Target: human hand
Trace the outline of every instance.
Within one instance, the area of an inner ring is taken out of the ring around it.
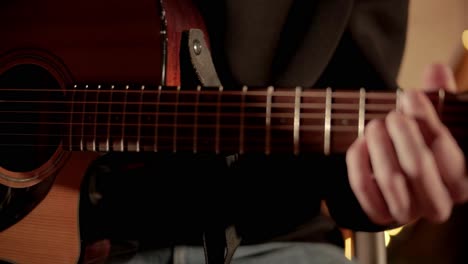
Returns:
[[[396,222],[403,224],[422,218],[437,222],[446,221],[450,216],[454,204],[468,202],[468,179],[466,175],[465,156],[448,129],[440,120],[435,109],[424,92],[435,91],[440,88],[450,92],[456,92],[456,87],[452,71],[446,66],[439,64],[429,66],[424,75],[423,91],[406,91],[401,94],[400,101],[401,109],[390,112],[384,120],[372,120],[367,125],[363,136],[355,140],[346,153],[346,160],[350,185],[362,208],[373,222],[384,225]]]

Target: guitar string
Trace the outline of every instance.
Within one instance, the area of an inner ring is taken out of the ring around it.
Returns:
[[[126,135],[125,138],[137,138],[154,140],[154,135],[140,135],[144,131],[147,133],[158,130],[161,134],[167,128],[171,129],[171,132],[165,131],[172,135],[166,137],[173,139],[172,130],[177,129],[182,129],[187,128],[192,129],[196,126],[193,124],[177,124],[171,123],[149,124],[124,124],[126,125],[116,124],[100,123],[100,126],[92,123],[83,125],[80,123],[73,123],[74,127],[82,127],[87,131],[96,126],[96,130],[108,129],[112,127],[137,130],[140,134],[139,136],[135,135]],[[117,137],[121,138],[120,134],[108,137],[97,134],[90,134],[86,132],[71,135],[66,133],[61,134],[39,133],[20,133],[0,133],[2,137],[2,141],[11,141],[12,138],[16,139],[21,138],[41,137],[60,138],[66,137],[79,138],[85,137],[88,138],[112,138]],[[220,137],[222,141],[233,139],[238,140],[239,136],[231,137],[229,133],[236,133],[239,129],[238,124],[224,125],[197,124],[198,130],[206,132],[218,128],[222,129],[223,136]],[[333,124],[331,127],[332,133],[347,132],[357,132],[358,124],[354,125]],[[321,134],[324,130],[323,125],[303,124],[300,128],[300,133],[316,132]],[[272,131],[283,132],[282,135],[294,132],[291,125],[273,125],[269,126]],[[256,126],[244,125],[244,129],[246,133],[253,132],[264,132],[265,126],[261,125]],[[451,126],[451,132],[465,131],[464,127],[457,127]],[[177,138],[181,140],[193,140],[192,136],[182,136],[178,135]],[[63,123],[56,123],[55,130]],[[373,118],[366,118],[366,122],[372,119]],[[377,114],[374,118],[380,118]],[[380,115],[382,119],[386,115]],[[209,138],[212,139],[212,134],[210,134]],[[22,145],[20,144],[8,144],[11,145]],[[226,129],[231,129],[228,133]],[[3,122],[5,125],[9,122]],[[1,147],[6,144],[0,144]],[[203,136],[198,137],[203,139]]]
[[[129,116],[136,115],[141,116],[158,114],[162,116],[194,116],[207,117],[220,115],[224,117],[236,117],[241,116],[241,113],[233,112],[226,112],[222,111],[218,112],[201,112],[196,113],[192,112],[180,112],[180,108],[178,112],[163,111],[165,112],[147,111],[136,112],[134,111],[128,112],[116,111],[106,112],[108,111],[99,112],[91,111],[87,112],[79,111],[28,111],[6,110],[0,110],[0,113],[11,114],[16,114],[19,116],[25,114],[51,114],[68,115],[72,113],[76,115],[84,115],[92,117],[97,116],[118,115],[125,115]],[[332,112],[333,119],[346,119],[355,117],[359,118],[358,109],[350,108],[348,109],[343,108],[339,109],[345,111],[348,110],[355,110],[355,113],[351,112]],[[324,119],[324,113],[320,112],[301,112],[301,119]],[[287,112],[275,112],[268,115],[274,118],[293,118],[294,116],[293,109],[285,109],[291,111]],[[445,113],[455,113],[465,114],[464,110],[468,109],[468,104],[467,106],[453,107],[447,107],[443,109]],[[265,118],[267,115],[263,112],[248,112],[244,113],[244,116],[254,118],[254,117]],[[381,109],[365,109],[374,111],[378,110],[383,113],[387,113],[395,109],[393,106],[382,106]],[[366,115],[372,115],[376,113],[366,112]],[[338,110],[337,108],[332,110]]]
[[[88,88],[91,85],[80,85],[89,89],[75,88],[76,94],[85,93],[100,93],[104,94],[109,93],[126,93],[130,94],[134,93],[148,95],[157,95],[160,89],[151,89],[152,85],[148,86],[143,85],[144,89],[139,86],[123,85],[119,88],[114,85],[115,89],[107,89],[101,85],[95,85],[101,89]],[[60,90],[62,89],[32,88],[0,88],[0,93],[17,92],[37,93],[54,92],[62,96],[73,89]],[[398,96],[396,92],[383,89],[366,90],[366,99],[394,99]],[[326,90],[322,88],[303,88],[301,94],[301,98],[324,98],[326,94]],[[360,95],[359,91],[341,89],[341,90],[332,90],[333,98],[338,98],[359,99]],[[200,92],[195,89],[182,89],[178,92],[176,86],[172,87],[165,87],[161,89],[163,95],[173,95],[178,93],[186,95],[195,95]],[[271,95],[274,97],[295,97],[295,93],[294,89],[276,88]],[[245,95],[250,96],[263,96],[268,97],[268,89],[255,87],[247,89]],[[205,87],[202,91],[202,96],[215,96],[219,95],[219,87]],[[239,90],[223,90],[222,96],[242,96],[243,92]],[[451,94],[447,99],[455,98],[464,101],[468,100],[468,93],[458,93],[456,94]],[[438,92],[425,92],[430,98],[439,99]]]
[[[77,93],[96,93],[100,90],[100,93],[135,93],[152,94],[157,95],[159,91],[158,86],[144,85],[145,89],[141,89],[142,86],[122,85],[120,88],[115,85],[108,85],[109,87],[114,86],[114,89],[107,89],[102,85],[95,85],[96,87],[100,86],[100,89],[94,89],[89,85],[79,85],[84,87],[88,86],[88,90],[81,88],[75,88]],[[28,88],[0,88],[0,93],[5,92],[54,92],[59,93],[61,95],[73,89],[66,89]],[[366,98],[379,99],[394,99],[398,96],[396,92],[383,89],[366,90]],[[164,85],[161,89],[163,95],[169,95],[177,93],[191,95],[195,95],[200,92],[195,89],[181,89],[178,93],[177,86],[169,87]],[[326,90],[322,88],[302,88],[301,97],[309,98],[314,97],[323,98],[326,94]],[[341,89],[332,91],[334,98],[347,98],[351,99],[355,98],[359,99],[360,95],[359,91]],[[286,88],[275,88],[272,94],[275,97],[295,97],[295,90]],[[268,96],[268,92],[266,88],[252,87],[247,89],[244,95],[251,96],[257,95],[262,96]],[[212,95],[214,96],[219,94],[219,87],[205,87],[205,89],[201,89],[202,93],[201,95]],[[222,95],[232,95],[241,96],[243,92],[240,90],[223,90]],[[449,94],[453,97],[457,97],[460,99],[468,99],[468,93]],[[438,92],[425,92],[430,97],[434,97],[438,98]]]
[[[10,124],[50,125],[61,125],[65,123],[73,125],[103,125],[122,126],[122,124],[117,124],[110,122],[87,122],[86,119],[96,119],[99,117],[108,117],[113,115],[117,119],[111,121],[121,122],[120,116],[130,116],[143,117],[141,124],[124,123],[128,126],[136,126],[140,125],[144,126],[157,125],[152,123],[148,124],[145,122],[150,122],[154,119],[154,115],[169,117],[181,116],[186,117],[212,117],[221,116],[221,123],[229,121],[232,124],[237,124],[236,119],[232,120],[227,118],[241,118],[241,113],[223,112],[195,113],[191,112],[114,112],[99,112],[97,113],[93,111],[87,112],[51,111],[9,111],[1,110],[0,113],[10,113],[9,119],[26,114],[50,114],[67,115],[74,112],[76,117],[81,119],[84,117],[85,123],[68,122],[70,118],[65,118],[63,121],[59,122],[60,117],[54,116],[54,119],[58,122],[24,121],[0,121],[0,124],[6,125]],[[280,120],[278,122],[286,123],[287,119],[293,121],[294,115],[291,108],[291,112],[280,112],[272,113],[268,115],[263,112],[245,112],[243,117],[252,120],[262,120],[268,117]],[[359,120],[359,113],[353,113],[333,112],[331,120],[345,122]],[[324,113],[301,112],[301,121],[309,122],[316,121],[324,121]],[[390,107],[386,108],[382,107],[381,112],[370,112],[366,113],[365,120],[369,120],[377,118],[384,118],[387,113],[394,109]],[[456,121],[460,118],[452,115],[447,115],[443,121]],[[446,113],[454,113],[447,108],[443,108]],[[342,110],[357,110],[355,109],[339,109]],[[147,114],[149,119],[143,119]],[[193,124],[193,122],[187,121],[185,123]],[[468,108],[468,106],[464,106],[463,109]],[[453,110],[459,108],[451,108]],[[174,123],[169,124],[174,125]]]
[[[104,86],[100,85],[101,92],[116,93],[124,93],[128,86],[128,93],[134,93],[157,94],[160,86],[148,86],[144,85],[145,89],[143,91],[140,86],[122,85],[119,87],[115,85],[108,85],[108,87],[114,86],[114,89],[108,89]],[[72,89],[65,89],[31,88],[4,88],[0,87],[0,92],[56,92],[62,94],[67,91],[72,91]],[[396,93],[394,91],[390,91],[383,89],[367,90],[367,95],[381,98],[396,97]],[[326,89],[318,88],[302,88],[302,97],[317,96],[323,97],[326,93]],[[247,95],[257,95],[268,96],[268,88],[253,87],[249,87],[245,93]],[[275,88],[272,95],[279,96],[295,96],[295,90],[286,88]],[[341,89],[343,90],[333,90],[333,96],[342,97],[340,96],[351,95],[354,97],[359,98],[359,91],[347,90]],[[219,87],[201,87],[202,95],[219,95]],[[90,85],[75,86],[76,92],[85,93],[97,92],[99,89],[93,89]],[[174,94],[179,92],[177,86],[162,86],[161,91],[165,94]],[[222,94],[231,95],[241,95],[243,90],[223,90]],[[185,89],[181,88],[179,93],[192,94],[196,94],[200,91],[196,89]],[[88,86],[88,90],[83,88]]]
[[[184,111],[183,107],[206,107],[208,106],[203,104],[197,105],[185,105],[184,103],[180,103],[177,109],[179,111],[163,111],[157,112],[152,109],[147,109],[143,111],[100,111],[96,112],[93,108],[88,111],[75,111],[65,110],[61,111],[57,110],[40,110],[36,111],[32,110],[20,110],[16,109],[12,110],[0,110],[0,113],[9,114],[59,114],[68,115],[72,113],[77,115],[81,114],[86,115],[104,115],[108,114],[131,115],[157,114],[166,115],[195,115],[195,113]],[[222,111],[211,111],[211,109],[205,108],[205,112],[200,112],[196,115],[203,116],[217,115],[220,114],[226,116],[234,116],[241,113],[234,112],[233,110],[240,110],[240,106],[236,104],[237,105],[220,107]],[[395,104],[366,104],[365,108],[366,112],[375,111],[389,112],[397,108]],[[325,110],[319,105],[306,105],[302,102],[301,107],[301,116],[304,114],[324,114]],[[264,109],[261,104],[246,104],[245,109],[250,110],[245,112],[246,115],[255,115],[264,113]],[[360,108],[348,103],[349,107],[345,104],[332,106],[333,114],[340,114],[335,111],[354,111],[357,115]],[[468,105],[444,105],[444,113],[463,113],[468,107]],[[290,106],[286,107],[278,107],[273,105],[271,115],[293,114],[294,107]],[[102,103],[102,107],[110,105]],[[83,105],[75,104],[77,108]],[[316,112],[306,112],[308,111],[319,110]],[[154,107],[156,108],[159,105],[155,103]],[[141,106],[138,104],[133,105],[136,107]],[[214,105],[209,105],[208,107],[216,107]],[[116,103],[114,104],[121,104],[124,102]],[[176,110],[176,105],[172,107]]]
[[[157,102],[149,101],[139,102],[117,101],[79,101],[75,100],[73,103],[75,104],[86,105],[90,104],[95,105],[121,104],[125,103],[131,105],[149,105],[174,106],[177,102]],[[60,104],[64,106],[68,106],[73,102],[71,101],[64,101],[42,100],[0,100],[1,103],[7,103],[48,104]],[[211,106],[216,107],[219,103],[218,101],[208,102],[198,102],[200,103],[193,102],[179,101],[179,105],[184,106]],[[325,106],[325,102],[301,102],[301,108],[311,108],[315,107],[320,108]],[[270,103],[272,107],[293,107],[293,100],[290,102],[276,102]],[[264,102],[246,102],[246,107],[267,107],[267,104]],[[239,104],[241,102],[222,102],[222,107],[240,107]],[[341,102],[339,103],[333,103],[333,108],[340,107],[341,104],[347,105],[345,104],[352,105],[358,107],[357,103],[347,103]],[[373,105],[377,106],[386,102],[380,102],[378,103],[369,103],[365,105]],[[396,105],[392,101],[385,104],[389,105]]]
[[[85,125],[95,124],[100,125],[106,125],[110,122],[87,122],[88,119],[98,119],[98,117],[106,117],[113,116],[118,119],[112,121],[121,122],[120,117],[127,116],[135,116],[136,118],[143,117],[142,123],[153,121],[155,115],[173,118],[177,116],[188,117],[213,117],[220,116],[222,121],[236,122],[228,118],[240,118],[242,113],[232,112],[200,112],[196,113],[192,112],[180,112],[180,108],[178,112],[126,112],[119,111],[107,112],[97,112],[91,111],[87,112],[79,111],[24,111],[0,110],[0,113],[10,113],[8,117],[9,121],[0,121],[0,124],[29,124],[36,125],[40,124],[59,125],[63,123],[57,122],[21,121],[11,121],[13,119],[26,115],[54,114],[53,119],[59,122],[60,115],[68,115],[72,112],[77,119],[85,117]],[[265,112],[244,112],[244,118],[255,120],[265,119],[267,116],[271,118],[278,119],[282,122],[294,118],[293,109],[286,109],[290,112],[275,112],[267,115]],[[359,112],[332,112],[332,120],[337,121],[347,122],[355,120],[359,120]],[[365,120],[377,118],[382,118],[391,111],[395,109],[390,106],[382,106],[378,111],[366,112]],[[318,112],[301,112],[301,120],[308,121],[323,121],[326,113]],[[459,109],[467,109],[468,105],[461,107],[447,107],[443,109],[446,114],[451,113],[455,114],[456,112],[465,113]],[[455,121],[458,116],[448,115],[443,119],[446,121]],[[347,109],[343,108],[339,110],[359,110],[352,108]],[[67,122],[71,119],[67,117],[62,122]],[[73,122],[70,124],[79,124]],[[118,125],[112,123],[111,121],[111,125]]]
[[[169,125],[173,126],[182,125],[194,125],[194,122],[185,122],[181,124],[181,122],[159,123],[153,123],[149,124],[145,123],[140,124],[136,123],[126,123],[122,124],[103,122],[89,122],[85,123],[77,122],[68,122],[64,121],[60,122],[22,121],[0,121],[0,124],[5,125],[17,125],[21,124],[26,125],[63,125],[67,124],[69,125],[86,126],[91,125],[114,126],[158,126]],[[245,118],[251,118],[250,122],[251,121],[255,121],[257,122],[266,118],[266,115],[259,115],[254,116],[244,115]],[[340,121],[346,123],[350,121],[359,120],[359,118],[342,118],[338,119],[335,115],[332,121]],[[301,117],[301,121],[305,121],[309,122],[314,121],[319,121],[321,122],[325,119],[321,118],[306,118]],[[378,114],[374,114],[371,116],[367,115],[366,120],[369,120],[373,118],[384,118],[385,114],[380,115]],[[239,122],[234,121],[227,124],[218,124],[222,126],[229,127],[236,126]],[[285,118],[274,117],[280,119],[279,122],[286,123]],[[211,126],[215,127],[217,124],[205,124],[205,126]],[[198,122],[197,125],[203,125],[203,122]],[[293,121],[293,117],[289,117],[290,120]],[[115,120],[116,122],[120,122],[123,120]],[[227,120],[222,120],[221,123],[222,123]]]
[[[154,101],[144,97],[142,91],[135,91],[140,98],[140,100],[133,102],[128,100],[122,101],[116,101],[98,100],[98,94],[107,92],[103,90],[101,91],[92,91],[96,93],[96,100],[68,100],[10,100],[0,99],[1,104],[12,103],[16,104],[20,103],[29,104],[50,104],[68,106],[72,104],[89,105],[87,104],[97,105],[120,104],[125,103],[129,105],[147,105],[154,106],[158,105],[165,106],[172,106],[177,102],[165,100],[161,101],[155,98]],[[184,97],[180,97],[179,101],[179,105],[184,106],[218,106],[221,101],[222,103],[221,108],[230,107],[239,107],[239,102],[235,101],[228,101],[229,98],[220,96],[224,100],[213,100],[207,101],[199,100],[195,102],[189,101],[184,101]],[[396,105],[395,101],[397,97],[393,96],[385,97],[368,94],[366,96],[366,106],[377,107],[382,104],[392,105]],[[325,105],[325,97],[309,97],[302,95],[301,108],[323,108]],[[277,100],[286,99],[290,99],[290,102],[278,101],[271,102],[271,107],[289,107],[293,108],[295,97],[291,95],[284,97],[275,94],[273,97]],[[340,102],[333,102],[333,107],[335,108],[348,104],[358,107],[358,102],[360,98],[356,97],[338,97],[334,96],[333,99],[340,99]],[[265,96],[264,100],[246,100],[245,104],[249,107],[267,107],[266,96]],[[457,102],[462,103],[466,103],[462,100],[465,96],[455,97],[457,96],[444,99],[448,106],[449,105]],[[438,98],[430,97],[433,102],[438,103]],[[346,99],[354,101],[352,103],[345,103]],[[236,94],[236,98],[243,96],[240,94]],[[211,96],[219,96],[219,92],[218,94],[214,94]],[[115,92],[109,91],[112,95]],[[161,96],[165,96],[167,94],[161,94]],[[153,95],[157,96],[159,94],[156,93]],[[319,100],[310,100],[312,99],[321,99]],[[198,96],[195,92],[193,95]],[[85,91],[82,95],[86,95]],[[173,95],[177,95],[175,92]],[[378,102],[377,100],[382,100]]]
[[[172,150],[172,146],[171,142],[174,140],[174,136],[160,136],[158,142],[153,141],[154,137],[152,136],[140,136],[140,149],[144,149],[148,148],[153,149],[155,142],[160,149]],[[77,142],[83,137],[87,135],[72,135],[72,138],[76,140],[76,143],[70,144],[56,143],[58,144],[36,144],[14,143],[0,143],[0,147],[51,147],[55,148],[60,147],[71,147],[76,150],[80,149],[81,143]],[[280,137],[275,139],[274,149],[282,149],[291,150],[294,144],[292,135],[290,138]],[[223,137],[220,140],[222,149],[237,149],[237,145],[239,141],[239,137]],[[180,149],[189,151],[193,150],[193,136],[188,136],[186,137],[177,137],[176,141],[183,143],[187,143],[187,145],[180,145]],[[200,149],[211,149],[215,144],[215,140],[210,136],[198,136],[198,142],[205,142]],[[264,150],[263,140],[257,140],[264,137],[257,136],[255,137],[247,138],[252,149],[258,148]],[[320,149],[323,142],[323,140],[320,135],[311,140],[305,142],[308,147],[312,146],[316,146],[315,148]],[[342,137],[341,140],[335,141],[341,144],[350,145],[355,138],[357,138],[357,131],[355,128],[356,136]],[[137,136],[125,136],[123,144],[126,146],[136,144]],[[107,139],[93,136],[93,137],[86,138],[85,145],[93,141],[94,138],[96,144],[104,143]],[[114,140],[110,137],[110,141],[121,142],[122,138],[119,137]],[[166,140],[167,144],[162,144],[165,142],[160,142],[159,140]],[[464,134],[465,130],[464,130],[459,133]],[[207,144],[211,141],[212,145]],[[314,131],[317,132],[324,132],[322,131]],[[226,145],[226,144],[231,143],[233,144]],[[52,135],[46,135],[49,137]],[[61,134],[60,137],[64,137]],[[121,151],[120,149],[116,151]]]
[[[148,115],[158,114],[162,116],[196,116],[207,117],[221,115],[225,117],[236,117],[241,115],[241,113],[233,112],[225,112],[221,111],[213,112],[180,112],[179,108],[179,112],[163,111],[165,112],[147,111],[136,112],[134,111],[129,112],[117,111],[105,112],[85,111],[87,112],[79,111],[30,111],[0,110],[0,113],[17,114],[18,116],[26,114],[53,114],[68,115],[72,113],[76,116],[80,115],[93,116],[98,115],[96,116],[119,115],[126,115],[130,116],[137,115],[141,116]],[[293,118],[294,114],[293,109],[285,109],[291,111],[287,112],[275,112],[267,115],[265,112],[245,112],[244,117],[258,117],[263,118],[267,116],[278,118]],[[335,112],[331,114],[336,118],[351,118],[355,116],[360,117],[356,109],[348,108],[350,109],[338,109],[341,110],[356,110],[356,112],[341,112],[339,113]],[[301,119],[308,118],[314,119],[315,118],[319,119],[324,117],[324,113],[318,112],[301,112]],[[395,108],[389,107],[382,107],[382,109],[377,109],[382,112],[386,113]],[[365,114],[373,114],[368,112]]]

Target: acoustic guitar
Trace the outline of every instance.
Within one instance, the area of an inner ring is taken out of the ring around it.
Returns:
[[[203,86],[185,87],[181,85],[182,47],[191,47],[197,55],[209,49],[209,39],[184,43],[184,32],[196,28],[207,35],[203,20],[190,1],[174,0],[164,2],[151,0],[125,1],[121,0],[81,1],[45,0],[41,1],[10,0],[0,1],[0,153],[0,260],[15,263],[47,263],[52,264],[75,263],[80,259],[79,200],[80,185],[88,166],[104,152],[185,152],[240,153],[257,152],[266,154],[283,152],[296,154],[319,151],[325,155],[343,152],[363,130],[369,120],[382,117],[398,105],[398,92],[373,92],[363,88],[352,91],[338,91],[331,89],[304,89],[300,87],[278,88],[271,87],[257,88],[245,87],[238,90],[224,90],[222,86]],[[430,96],[444,120],[464,148],[468,143],[463,137],[466,131],[466,96],[435,93]]]

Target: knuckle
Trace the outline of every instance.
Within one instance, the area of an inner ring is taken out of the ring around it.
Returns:
[[[418,156],[413,156],[411,159],[401,163],[402,168],[409,179],[416,181],[422,180],[422,176],[423,178],[426,171],[427,173],[428,168],[434,168],[436,163],[435,159],[431,151],[426,147],[422,147]],[[440,174],[436,168],[435,171],[430,172],[432,173]]]
[[[401,113],[394,111],[387,115],[385,122],[386,127],[389,132],[390,133],[394,135],[399,134],[409,134],[412,129],[412,123],[414,119],[408,117]]]
[[[401,164],[402,168],[407,176],[412,180],[420,180],[423,174],[422,172],[424,166],[422,161],[420,157],[413,157],[415,158],[410,161],[412,162],[404,162]]]
[[[422,136],[420,129],[420,125],[419,125],[417,120],[413,118],[404,118],[404,122],[406,127],[405,128],[409,133],[413,133],[415,135],[420,135]],[[424,142],[423,140],[422,142]]]
[[[395,184],[393,176],[394,174],[391,172],[381,172],[380,175],[379,180],[379,184],[383,190],[384,189],[390,191],[394,190]]]
[[[403,115],[394,110],[390,112],[389,112],[386,117],[385,119],[385,123],[387,127],[395,125],[397,125],[395,126],[400,127],[405,124],[404,123]]]

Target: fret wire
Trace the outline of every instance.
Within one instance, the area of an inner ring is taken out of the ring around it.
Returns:
[[[296,87],[295,94],[294,115],[293,130],[294,150],[294,154],[298,156],[300,149],[300,128],[301,100],[301,96],[302,88],[300,87]]]
[[[106,141],[107,141],[106,139],[103,143],[101,140],[98,140],[97,145],[98,143],[97,151],[105,151],[106,149]],[[112,94],[113,93],[109,93],[109,98],[111,98]],[[109,103],[108,110],[109,111],[110,109],[110,105]],[[99,124],[100,125],[102,125],[101,121]],[[106,130],[106,134],[107,136],[107,132]],[[98,125],[97,123],[96,125]],[[107,127],[107,124],[106,125]]]
[[[84,149],[83,137],[84,131],[84,121],[86,114],[82,114],[81,117],[81,136],[82,134],[80,141],[80,150],[83,151]],[[88,85],[85,85],[85,88],[83,96],[83,101],[86,102],[87,95]],[[83,104],[82,111],[84,113],[86,113],[86,104]]]
[[[329,156],[330,152],[330,146],[331,124],[331,110],[332,104],[331,106],[332,100],[332,91],[330,87],[329,86],[326,90],[326,99],[325,97],[326,102],[324,126],[324,154]]]
[[[218,154],[219,154],[220,151],[219,146],[220,148],[220,120],[221,102],[221,98],[223,90],[223,86],[220,86],[217,100],[216,120],[216,126],[215,145],[215,153]]]
[[[363,136],[365,124],[365,115],[366,97],[366,90],[363,88],[360,89],[359,106],[359,110],[358,129],[358,136]]]
[[[198,137],[198,111],[200,96],[201,91],[201,87],[199,84],[197,87],[196,100],[194,114],[194,122],[193,141],[193,153],[197,153],[198,149],[198,143],[197,145]]]
[[[125,140],[125,128],[126,116],[127,100],[129,87],[127,84],[125,87],[124,99],[122,119],[122,130],[121,134],[122,136],[120,142],[120,151],[123,152],[125,151],[124,138]]]
[[[107,152],[110,150],[110,134],[111,122],[112,104],[109,104],[108,109],[108,115],[107,130],[107,134],[105,148]],[[111,92],[109,98],[110,96],[109,101],[113,101],[113,93]],[[113,85],[111,85],[111,91],[115,91],[114,90],[115,86]]]
[[[94,126],[93,128],[94,132],[92,146],[93,151],[96,151],[96,147],[97,129],[97,124],[98,108],[98,104],[97,102],[95,106],[94,119]],[[99,101],[99,97],[101,89],[101,85],[98,85],[97,88],[96,101],[100,102]]]
[[[77,85],[74,85],[72,91],[71,102],[71,106],[69,126],[70,127],[69,132],[69,150],[72,151],[73,141],[72,143],[73,125],[74,107],[74,103],[76,88],[77,90]]]
[[[172,148],[174,153],[177,152],[177,130],[178,114],[179,96],[181,87],[179,86],[177,86],[177,90],[176,97],[174,119],[173,140],[173,146]]]
[[[159,123],[159,110],[161,94],[162,90],[162,86],[158,86],[158,90],[156,106],[155,117],[155,124],[154,143],[154,152],[157,152],[158,150],[158,141]]]
[[[440,118],[442,118],[443,111],[445,99],[445,94],[446,96],[445,90],[441,89],[438,92],[438,100],[437,111],[439,115]]]
[[[265,152],[267,155],[270,154],[271,142],[271,122],[272,102],[272,97],[274,90],[273,86],[269,86],[267,90],[266,107],[265,127],[265,131],[266,135],[265,140]]]
[[[240,119],[240,126],[239,145],[239,153],[243,155],[244,151],[245,145],[244,147],[245,141],[244,137],[245,135],[245,105],[246,95],[248,91],[248,87],[247,86],[243,86],[242,89],[241,100]]]
[[[401,89],[397,89],[396,91],[395,102],[395,106],[397,111],[400,111],[401,109],[401,105],[400,98],[402,91]]]
[[[143,84],[141,87],[140,99],[138,120],[137,136],[136,147],[136,152],[140,152],[141,133],[141,128],[142,110],[143,96],[145,88],[145,87]]]

